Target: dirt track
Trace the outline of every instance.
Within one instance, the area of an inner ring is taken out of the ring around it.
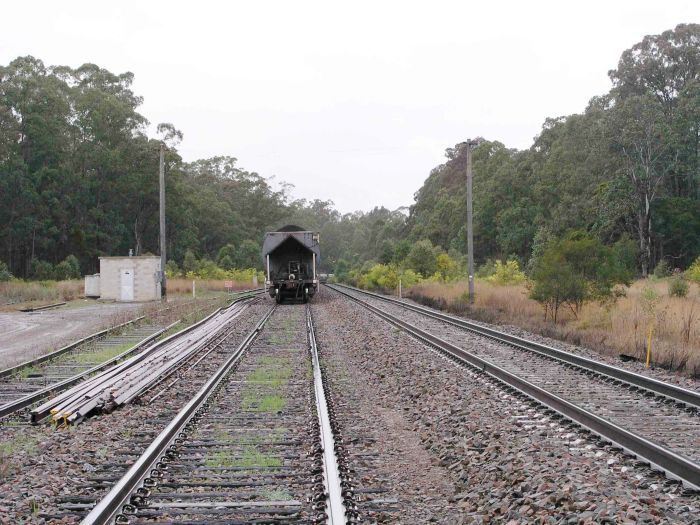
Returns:
[[[94,301],[77,301],[66,306],[50,310],[29,313],[19,312],[0,312],[0,369],[6,368],[50,351],[70,342],[100,330],[116,323],[126,321],[136,316],[141,305],[137,303],[98,303]]]

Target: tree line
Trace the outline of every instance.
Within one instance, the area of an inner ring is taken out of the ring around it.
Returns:
[[[19,57],[0,69],[0,258],[13,275],[25,278],[95,272],[99,255],[158,253],[158,155],[161,143],[166,142],[167,246],[173,268],[190,268],[198,261],[213,262],[224,268],[260,265],[260,243],[264,232],[288,222],[321,232],[323,272],[369,269],[375,264],[409,264],[409,254],[419,241],[424,252],[442,255],[461,266],[466,249],[465,143],[446,149],[446,162],[433,169],[409,208],[340,214],[331,201],[292,199],[290,185],[276,185],[258,173],[241,168],[232,155],[184,162],[176,149],[183,135],[171,124],[159,125],[157,138],[146,135],[147,119],[137,111],[143,100],[132,91],[132,73],[115,74],[90,63],[80,67],[48,66],[34,57]],[[473,150],[475,255],[479,264],[495,259],[519,261],[522,268],[533,269],[533,254],[577,231],[596,239],[631,260],[638,273],[645,275],[661,261],[685,269],[700,253],[700,25],[680,24],[675,29],[647,37],[623,53],[616,69],[609,72],[612,84],[609,93],[594,96],[582,113],[545,120],[542,130],[528,150],[514,150],[495,140],[479,139]],[[415,261],[417,275],[429,272],[425,262]]]
[[[682,24],[659,35],[648,36],[622,54],[617,68],[608,72],[613,85],[608,93],[593,97],[583,113],[547,119],[531,147],[520,152],[497,141],[481,139],[473,154],[475,255],[482,261],[491,258],[516,258],[526,265],[536,245],[565,235],[570,230],[586,230],[609,245],[631,239],[637,247],[637,269],[644,276],[662,260],[668,261],[674,267],[686,268],[700,253],[700,24]],[[435,168],[417,194],[406,225],[413,239],[429,238],[432,242],[465,253],[466,194],[465,183],[466,144],[459,144],[447,150],[447,162]]]

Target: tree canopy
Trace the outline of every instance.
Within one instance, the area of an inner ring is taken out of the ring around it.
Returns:
[[[132,91],[132,73],[115,74],[90,63],[79,67],[49,66],[29,55],[0,66],[0,258],[13,276],[39,276],[61,264],[60,275],[73,275],[96,270],[99,255],[158,253],[158,155],[162,140],[166,143],[167,239],[169,257],[182,268],[196,260],[216,261],[225,267],[260,266],[259,245],[264,232],[288,222],[321,232],[321,271],[349,272],[353,268],[394,265],[413,259],[416,272],[423,274],[455,272],[444,265],[466,253],[466,145],[462,142],[446,150],[446,161],[431,171],[409,208],[392,210],[381,207],[365,212],[340,214],[330,201],[291,198],[291,187],[242,168],[230,154],[184,163],[177,151],[182,134],[171,122],[158,125],[158,138],[146,135],[147,119],[138,112],[143,99]],[[518,259],[522,268],[536,255],[541,256],[551,239],[560,239],[572,230],[584,231],[608,246],[633,239],[637,249],[626,252],[644,275],[662,259],[677,267],[687,267],[700,253],[700,24],[679,24],[675,29],[648,36],[622,53],[616,69],[610,71],[611,91],[593,96],[582,113],[546,119],[530,148],[518,151],[494,139],[479,138],[473,151],[474,183],[474,251],[477,261]]]

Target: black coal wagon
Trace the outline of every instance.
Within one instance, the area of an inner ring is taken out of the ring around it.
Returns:
[[[271,297],[275,298],[278,303],[286,300],[291,301],[307,302],[316,292],[319,284],[317,270],[320,260],[319,234],[294,225],[287,225],[276,231],[266,233],[264,238],[262,252],[263,262],[266,273],[266,288]]]

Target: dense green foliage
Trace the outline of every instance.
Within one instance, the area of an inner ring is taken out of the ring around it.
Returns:
[[[560,240],[550,242],[535,263],[531,274],[532,284],[530,296],[544,305],[546,318],[549,313],[556,323],[559,309],[562,305],[568,305],[576,315],[584,303],[591,300],[605,301],[615,298],[616,285],[621,284],[628,285],[632,277],[632,269],[625,266],[624,259],[619,253],[620,246],[609,247],[604,245],[596,238],[582,231],[572,231]]]
[[[609,72],[614,85],[607,95],[592,98],[584,113],[546,120],[541,132],[530,149],[517,152],[496,141],[480,140],[473,153],[474,189],[475,256],[479,259],[516,257],[522,262],[528,261],[539,237],[560,237],[573,228],[588,230],[609,244],[628,236],[638,245],[639,268],[644,275],[659,261],[667,257],[674,267],[686,267],[700,252],[700,31],[700,24],[686,24],[659,35],[649,36],[622,55],[617,69]],[[447,150],[447,162],[434,169],[417,195],[408,222],[411,239],[429,238],[433,243],[464,252],[466,240],[465,144]]]
[[[33,57],[21,57],[0,68],[0,259],[8,266],[0,274],[45,279],[95,271],[99,255],[158,253],[158,156],[161,140],[166,142],[167,238],[171,272],[196,272],[213,265],[223,270],[260,266],[260,242],[265,231],[289,222],[321,232],[322,271],[391,285],[404,271],[407,279],[451,279],[464,274],[466,243],[465,143],[446,150],[447,162],[433,169],[409,208],[340,214],[330,201],[293,200],[286,185],[276,188],[261,175],[240,168],[234,157],[222,156],[185,163],[176,152],[181,135],[171,124],[159,125],[159,139],[146,136],[146,119],[137,111],[142,101],[131,89],[133,74],[114,74],[90,63],[77,68],[47,66]],[[515,261],[530,274],[557,259],[546,251],[574,230],[586,232],[586,239],[610,246],[625,267],[631,262],[645,275],[664,259],[670,268],[687,268],[700,254],[700,24],[682,24],[670,31],[646,37],[622,55],[617,68],[609,73],[613,86],[608,94],[593,97],[583,113],[548,119],[530,149],[517,151],[493,140],[479,139],[474,151],[474,253],[479,265],[494,261]],[[512,263],[499,266],[500,276],[520,279]],[[590,279],[585,290],[569,290],[567,294],[590,294]],[[561,273],[572,269],[550,268]]]

